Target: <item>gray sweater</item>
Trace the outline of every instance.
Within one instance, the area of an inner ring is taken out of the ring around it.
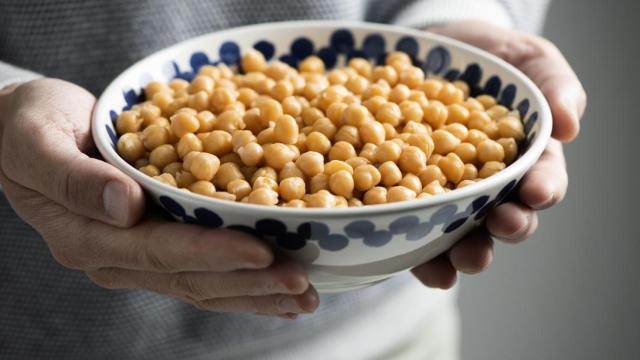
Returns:
[[[63,268],[52,259],[45,244],[35,231],[19,219],[0,192],[0,359],[201,359],[367,359],[388,352],[425,324],[441,305],[453,301],[453,293],[424,288],[408,274],[367,289],[343,294],[322,296],[320,309],[314,314],[291,321],[249,315],[205,313],[166,297],[137,290],[105,290],[93,285],[82,273]],[[98,95],[108,82],[133,62],[154,51],[179,41],[215,30],[262,22],[301,19],[329,19],[362,20],[420,27],[461,19],[476,18],[502,25],[534,32],[540,29],[547,2],[543,0],[353,0],[287,0],[273,1],[249,0],[127,1],[70,0],[56,1],[32,0],[0,0],[0,86],[44,75],[73,81]]]

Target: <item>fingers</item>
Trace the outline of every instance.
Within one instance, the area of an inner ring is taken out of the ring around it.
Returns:
[[[552,139],[539,160],[523,178],[518,193],[521,201],[528,206],[534,209],[542,209],[547,208],[561,201],[566,194],[568,183],[568,178],[562,146],[559,141]]]
[[[214,298],[252,296],[260,296],[276,294],[302,294],[309,288],[309,284],[306,273],[301,265],[289,260],[282,260],[263,270],[247,270],[224,273],[208,272],[187,272],[168,274],[112,268],[101,269],[89,272],[88,276],[97,284],[108,289],[127,288],[141,288],[195,302]]]
[[[265,268],[273,262],[273,254],[270,248],[265,242],[243,233],[227,230],[215,230],[193,225],[149,219],[129,229],[123,229],[87,219],[72,212],[32,190],[19,186],[5,177],[0,176],[10,201],[20,216],[28,221],[43,236],[56,260],[65,266],[73,269],[90,270],[107,267],[115,267],[134,270],[161,272],[208,271],[230,271],[238,269],[248,269]]]
[[[527,206],[520,203],[511,202],[500,205],[491,211],[487,218],[486,226],[489,232],[497,238],[510,243],[516,243],[526,239],[532,235],[537,228],[538,220],[536,212]]]
[[[453,267],[459,271],[470,274],[479,273],[489,266],[493,259],[493,241],[485,229],[480,228],[473,231],[455,244],[448,252],[449,259]]]
[[[445,253],[428,262],[412,269],[412,273],[425,285],[433,288],[448,289],[455,285],[457,278],[456,270],[451,263]]]
[[[577,136],[580,126],[579,122],[585,110],[587,98],[583,87],[570,65],[555,45],[545,39],[476,21],[464,21],[430,29],[431,31],[455,38],[488,51],[502,58],[506,61],[517,67],[533,80],[541,90],[549,102],[553,117],[553,137],[563,142],[569,142]]]
[[[7,115],[10,119],[4,126],[0,163],[2,172],[14,182],[38,192],[78,214],[118,226],[127,227],[137,222],[144,210],[144,196],[141,188],[132,180],[112,166],[99,160],[93,159],[81,152],[81,148],[89,149],[92,143],[89,131],[89,124],[95,100],[90,94],[78,87],[61,82],[52,90],[54,80],[48,80],[43,83],[27,84],[20,87],[11,95],[15,109]],[[35,110],[29,111],[29,106]],[[26,106],[20,107],[23,102]]]
[[[319,302],[319,296],[313,287],[309,287],[307,291],[300,295],[274,295],[251,297],[246,297],[218,298],[195,302],[194,305],[198,308],[203,310],[225,312],[249,312],[266,314],[311,313],[317,309]]]

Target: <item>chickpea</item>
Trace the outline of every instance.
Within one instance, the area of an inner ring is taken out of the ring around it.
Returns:
[[[375,162],[381,163],[389,161],[394,162],[398,161],[401,155],[402,151],[402,147],[396,142],[392,140],[387,140],[377,147],[375,154]]]
[[[338,141],[330,148],[328,156],[329,160],[340,160],[344,161],[352,157],[357,156],[353,145],[347,142],[343,141]]]
[[[320,132],[325,135],[328,139],[332,139],[336,133],[337,129],[333,122],[327,118],[323,117],[315,121],[312,127],[312,131]]]
[[[363,157],[359,156],[348,159],[348,160],[344,161],[353,169],[354,169],[359,166],[362,165],[370,164],[370,161],[367,159]]]
[[[230,162],[235,164],[239,166],[244,165],[241,159],[238,154],[234,153],[229,153],[219,157],[219,159],[221,164],[222,164]]]
[[[476,100],[482,105],[484,109],[488,109],[496,105],[497,101],[493,96],[489,95],[481,95],[476,97]]]
[[[463,125],[459,123],[454,123],[447,125],[442,129],[449,132],[459,139],[461,141],[465,140],[468,134],[468,129]]]
[[[153,121],[161,116],[161,109],[151,103],[144,103],[140,108],[140,117],[142,120],[142,127],[150,125]]]
[[[462,178],[464,172],[464,168],[465,164],[455,153],[449,153],[438,162],[438,166],[449,182],[457,184]]]
[[[419,148],[415,146],[406,146],[402,151],[400,156],[398,160],[398,164],[401,170],[406,173],[410,173],[419,174],[426,166],[427,158],[423,151]]]
[[[287,77],[291,70],[291,67],[285,63],[280,61],[274,61],[268,65],[264,72],[267,76],[277,81]]]
[[[438,100],[440,100],[443,104],[448,105],[456,103],[462,103],[464,100],[464,94],[462,90],[458,88],[454,85],[450,83],[444,83],[438,95]]]
[[[489,139],[484,141],[479,144],[477,148],[478,160],[483,163],[492,161],[503,162],[505,155],[504,148],[500,144],[495,141]]]
[[[232,133],[231,142],[233,151],[238,151],[238,149],[250,143],[258,141],[251,131],[247,130],[237,130]]]
[[[436,165],[443,156],[439,154],[433,153],[428,159],[427,161],[427,165]]]
[[[189,133],[181,138],[176,146],[178,156],[182,159],[189,153],[193,151],[199,152],[203,151],[203,146],[201,141],[195,134]]]
[[[497,123],[492,121],[484,126],[481,130],[492,140],[496,140],[500,137],[498,124]]]
[[[169,143],[170,137],[169,130],[165,127],[157,125],[151,125],[144,129],[141,136],[144,147],[148,150],[152,150],[161,145]]]
[[[150,165],[143,166],[139,168],[140,171],[146,175],[152,177],[158,176],[160,175],[160,171],[156,166],[152,165],[148,164]]]
[[[501,118],[509,113],[509,109],[502,105],[494,105],[486,110],[486,112],[493,120],[497,120]]]
[[[217,156],[221,156],[231,152],[233,150],[232,139],[232,135],[225,131],[221,130],[215,130],[211,132],[206,136],[202,142],[202,146],[204,151]]]
[[[462,105],[470,111],[470,112],[475,110],[480,111],[484,111],[485,109],[483,105],[477,100],[474,98],[470,97],[465,100],[465,101]]]
[[[334,142],[345,142],[351,144],[354,148],[358,148],[362,146],[362,143],[360,138],[359,129],[355,126],[348,125],[344,125],[337,131],[333,138]]]
[[[258,144],[263,145],[275,142],[275,134],[274,129],[272,126],[261,131],[260,132],[257,136],[257,140]]]
[[[468,84],[464,81],[460,80],[457,80],[452,82],[452,84],[457,88],[461,90],[465,99],[469,97],[471,90]]]
[[[497,143],[501,145],[504,153],[504,157],[503,161],[508,165],[509,165],[515,161],[518,155],[518,146],[514,138],[501,138],[497,140]]]
[[[241,161],[248,166],[255,166],[259,164],[263,159],[264,153],[263,147],[259,144],[254,142],[252,142],[240,147],[237,151],[237,153],[240,157]]]
[[[398,166],[392,161],[386,161],[380,165],[378,169],[380,173],[381,177],[381,183],[385,186],[389,187],[397,184],[401,181],[402,177],[402,173]]]
[[[466,142],[470,143],[477,148],[481,142],[485,141],[486,140],[490,138],[483,132],[479,130],[475,129],[470,129],[465,140]]]
[[[155,179],[163,183],[172,187],[177,187],[176,181],[172,175],[167,173],[163,173],[163,174],[156,176],[152,177]]]
[[[473,180],[463,180],[457,184],[456,188],[459,189],[473,184],[476,182]]]
[[[329,187],[331,191],[336,195],[342,196],[346,198],[352,197],[354,188],[354,180],[352,174],[348,171],[344,170],[340,170],[330,175],[329,180]]]
[[[197,180],[190,172],[183,170],[181,170],[176,173],[175,177],[176,183],[179,188],[186,188],[197,181]]]
[[[388,83],[384,80],[379,80],[370,86],[365,92],[362,96],[363,99],[369,99],[375,96],[379,96],[387,100],[388,95],[391,90],[391,88]]]
[[[376,161],[376,157],[377,151],[378,146],[372,143],[365,143],[360,152],[359,156],[364,158],[373,163],[374,162]]]
[[[311,178],[318,174],[324,173],[324,157],[321,153],[313,151],[309,151],[300,155],[300,157],[296,160],[295,164],[306,177]]]
[[[145,95],[147,99],[151,99],[157,93],[163,92],[166,93],[170,93],[173,91],[167,84],[157,81],[151,81],[145,86],[144,91]]]
[[[464,165],[463,174],[461,179],[462,181],[469,180],[473,180],[477,178],[478,176],[478,171],[474,164],[469,164],[469,163]]]
[[[452,104],[448,106],[447,105],[448,115],[446,122],[447,124],[451,124],[458,123],[464,125],[466,125],[469,121],[470,112],[467,108],[460,104]]]
[[[360,207],[364,206],[363,202],[359,199],[355,197],[351,197],[353,198],[348,199],[347,202],[348,207]]]
[[[355,103],[354,103],[347,106],[344,110],[342,116],[342,123],[348,125],[356,126],[356,127],[360,126],[366,122],[370,115],[367,108],[365,106]]]
[[[324,173],[330,176],[331,175],[337,172],[342,170],[347,171],[350,173],[353,173],[353,169],[349,164],[344,161],[337,160],[333,160],[331,161],[330,161],[324,165]]]
[[[304,179],[305,177],[304,173],[298,168],[294,162],[289,162],[279,171],[278,176],[279,181],[281,181],[287,178],[294,177],[299,177]]]
[[[412,146],[418,147],[425,155],[427,159],[431,156],[435,148],[435,144],[432,138],[428,134],[424,133],[413,133],[408,136],[406,143]]]
[[[412,190],[406,187],[402,186],[394,186],[389,188],[387,192],[387,202],[395,202],[409,200],[416,198],[416,193]]]
[[[367,205],[383,204],[387,202],[387,189],[383,187],[376,186],[368,190],[364,194],[363,199],[363,203]]]
[[[306,145],[308,150],[322,154],[325,154],[329,152],[331,148],[331,143],[329,139],[323,134],[319,132],[315,131],[307,135],[306,140]]]
[[[427,193],[431,195],[435,195],[445,193],[445,191],[442,185],[436,180],[434,180],[426,185],[422,190],[422,192]]]
[[[326,190],[320,190],[312,194],[306,196],[306,203],[307,207],[318,208],[326,208],[335,206],[335,196]]]
[[[263,187],[271,189],[277,192],[279,191],[279,186],[277,181],[269,177],[263,176],[256,178],[254,182],[253,183],[253,190]]]
[[[215,185],[210,182],[211,181],[200,180],[189,185],[188,188],[191,192],[202,195],[211,197],[216,191]]]
[[[388,123],[393,126],[398,126],[403,115],[401,110],[399,106],[392,102],[388,102],[381,105],[376,113],[376,120],[382,123]]]
[[[384,123],[382,124],[385,131],[385,140],[390,140],[396,138],[398,135],[398,133],[396,129],[391,124],[387,123]]]
[[[483,178],[481,179],[487,178],[501,171],[506,167],[504,163],[496,161],[488,161],[483,165],[478,173],[478,178]]]
[[[380,123],[376,121],[370,120],[360,126],[358,130],[361,139],[366,143],[370,143],[374,144],[379,145],[383,143],[385,139],[385,133],[384,126]]]
[[[445,185],[447,181],[447,178],[439,166],[430,164],[424,170],[418,174],[422,184],[428,184],[434,181],[438,181],[441,186]],[[440,160],[443,158],[441,156]]]
[[[513,138],[517,141],[523,140],[525,136],[524,132],[524,128],[522,122],[517,117],[513,116],[505,116],[500,119],[497,123],[499,137],[504,138]]]
[[[295,120],[292,116],[288,115],[283,115],[277,119],[274,129],[274,136],[275,140],[281,143],[288,144],[294,144],[297,142],[298,130],[299,132],[298,126]]]
[[[223,189],[227,189],[228,183],[234,180],[239,179],[245,179],[237,164],[232,162],[228,162],[220,165],[218,170],[212,180],[213,184],[218,188]]]
[[[432,133],[431,137],[433,138],[434,144],[434,152],[441,155],[445,155],[454,150],[457,145],[461,142],[458,138],[451,133],[447,131],[443,130],[437,130]]]
[[[256,180],[260,177],[268,177],[275,181],[276,181],[278,176],[276,171],[273,168],[266,166],[258,169],[254,172],[251,178],[251,183],[254,184]]]
[[[474,110],[470,112],[469,120],[467,125],[469,129],[475,129],[482,130],[486,126],[492,122],[492,120],[486,112]]]
[[[178,156],[173,146],[169,144],[165,144],[155,148],[149,155],[149,163],[161,169],[170,163],[178,161]],[[139,146],[142,146],[142,143],[139,143]]]
[[[477,160],[477,152],[476,148],[472,143],[464,142],[459,144],[454,148],[453,152],[465,163],[475,163]]]
[[[349,77],[349,76],[344,70],[340,69],[335,69],[330,71],[327,75],[328,81],[329,79],[330,84],[335,85],[343,85],[348,81]]]
[[[309,185],[310,193],[315,193],[321,190],[328,190],[329,188],[329,177],[327,174],[321,173],[323,174],[318,174],[312,177],[310,181],[309,180]]]
[[[421,193],[423,187],[420,179],[417,175],[410,173],[404,175],[402,179],[399,183],[399,185],[408,188],[417,194]]]
[[[236,101],[238,94],[234,90],[227,88],[224,87],[220,88],[216,88],[212,93],[210,97],[210,104],[213,110],[217,113],[222,112],[227,106],[232,105]]]
[[[302,74],[306,72],[311,73],[323,74],[325,70],[324,62],[318,56],[312,55],[307,57],[302,61],[301,61],[299,65],[299,69]]]
[[[411,89],[418,89],[422,84],[424,80],[425,75],[422,69],[413,66],[409,66],[402,70],[399,75],[398,81],[403,84],[407,85]]]
[[[368,60],[361,58],[351,58],[348,63],[348,67],[355,70],[360,76],[366,77],[370,77],[372,72],[372,68],[371,64]]]
[[[341,102],[335,102],[328,106],[326,110],[326,117],[336,126],[342,125],[342,118],[344,111],[349,105]]]
[[[388,97],[388,101],[395,102],[393,103],[399,104],[408,99],[411,93],[411,90],[407,85],[403,84],[398,84],[394,87],[393,87],[389,93]]]
[[[369,85],[369,80],[363,76],[357,75],[350,78],[344,86],[355,95],[360,95],[364,93],[368,89]]]
[[[155,125],[167,128],[168,131],[170,128],[170,123],[168,119],[164,117],[159,117],[155,119],[149,124],[149,126],[154,125]]]
[[[267,66],[266,61],[262,53],[254,49],[249,49],[245,51],[245,52],[241,60],[241,67],[245,73],[252,72],[261,72],[265,70]]]
[[[375,116],[380,107],[388,101],[383,97],[381,96],[373,96],[362,103],[368,110],[371,114]]]
[[[276,170],[280,170],[287,163],[294,160],[296,153],[292,151],[289,147],[283,144],[279,143],[271,143],[263,146],[264,158],[267,164],[271,167]]]
[[[444,125],[448,117],[448,109],[445,105],[438,101],[433,100],[424,109],[424,113],[423,117],[424,121],[428,123],[433,129],[438,129]]]
[[[400,107],[402,116],[402,118],[405,122],[412,121],[420,123],[424,116],[424,112],[421,106],[416,102],[406,100],[400,103]]]
[[[133,111],[123,111],[119,116],[116,122],[116,130],[118,134],[133,133],[138,132],[142,124],[142,119],[139,118],[137,113]]]
[[[196,75],[188,86],[187,89],[190,94],[195,94],[201,91],[205,92],[207,94],[211,94],[214,89],[214,79],[208,76],[204,75]]]
[[[373,82],[377,82],[380,80],[384,80],[388,85],[393,86],[397,83],[398,79],[398,75],[396,70],[394,67],[386,65],[388,66],[377,66],[373,69],[371,77]]]
[[[209,181],[214,178],[215,175],[220,167],[220,162],[217,156],[204,152],[191,152],[184,158],[183,165],[184,170],[189,171],[196,179]]]
[[[264,187],[253,190],[247,197],[249,203],[263,205],[270,205],[272,206],[278,204],[278,193],[274,190],[267,188]]]
[[[243,120],[243,116],[236,110],[226,110],[219,115],[213,129],[222,130],[231,133],[236,130],[244,129],[245,125]]]
[[[302,200],[295,199],[288,202],[282,204],[283,207],[294,208],[305,208],[306,206],[306,202],[303,200]]]

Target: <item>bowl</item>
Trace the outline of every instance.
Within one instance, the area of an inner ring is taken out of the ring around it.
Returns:
[[[394,26],[354,22],[303,21],[261,24],[212,33],[185,41],[155,53],[134,64],[115,79],[106,89],[97,102],[92,121],[93,138],[104,159],[139,183],[157,203],[179,221],[217,228],[226,228],[253,234],[271,242],[276,249],[301,262],[307,269],[311,282],[319,292],[336,292],[360,288],[376,283],[432,259],[449,248],[466,233],[480,225],[489,211],[506,198],[542,153],[550,137],[552,123],[550,110],[544,97],[532,81],[511,65],[488,53],[463,43],[430,33]],[[219,200],[178,190],[146,176],[122,159],[115,150],[117,138],[113,125],[118,113],[145,99],[142,87],[151,80],[168,81],[176,77],[190,80],[202,65],[222,62],[231,66],[238,65],[242,51],[252,47],[263,53],[268,60],[279,59],[293,66],[308,55],[316,54],[324,61],[327,68],[346,64],[346,60],[354,56],[363,57],[379,63],[389,51],[400,50],[406,52],[427,75],[466,81],[470,86],[472,95],[487,94],[495,96],[500,103],[519,112],[523,120],[526,137],[519,145],[521,156],[503,171],[475,184],[430,198],[357,208],[303,209],[271,207]]]

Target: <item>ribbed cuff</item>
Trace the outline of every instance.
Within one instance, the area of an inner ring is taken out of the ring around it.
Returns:
[[[392,22],[395,24],[423,29],[430,26],[442,24],[454,21],[467,20],[481,20],[496,25],[508,28],[514,28],[514,22],[507,10],[499,1],[495,0],[419,0],[398,12]]]
[[[0,89],[1,89],[10,85],[18,83],[30,81],[42,77],[42,75],[23,69],[17,67],[6,63],[0,62]]]

